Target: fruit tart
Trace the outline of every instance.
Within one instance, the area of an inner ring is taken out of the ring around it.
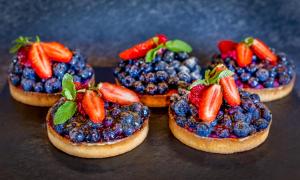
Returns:
[[[171,96],[171,104],[169,108],[169,126],[175,137],[183,143],[195,149],[213,153],[228,154],[246,151],[255,148],[265,141],[268,135],[271,124],[272,116],[270,110],[260,101],[260,97],[256,94],[252,94],[243,90],[238,90],[233,77],[234,73],[230,71],[222,66],[218,66],[211,71],[206,71],[204,79],[198,80],[193,83],[188,90],[182,89],[178,90],[178,94]]]
[[[192,50],[191,46],[180,40],[167,40],[166,35],[156,35],[156,36],[146,41],[136,45],[120,53],[119,55],[122,60],[115,69],[114,74],[116,78],[116,82],[138,93],[141,99],[141,102],[150,107],[167,107],[169,104],[169,96],[176,91],[178,87],[187,87],[193,81],[200,78],[200,67],[198,64],[198,59],[195,57],[190,57],[189,54]]]
[[[78,50],[72,51],[63,45],[57,42],[41,42],[37,36],[36,41],[32,42],[30,38],[22,36],[15,40],[14,45],[10,52],[15,54],[12,60],[9,70],[8,81],[11,95],[16,100],[28,105],[39,106],[51,106],[61,97],[59,92],[62,90],[62,77],[67,73],[74,75],[74,81],[81,85],[82,87],[87,86],[90,84],[94,84],[94,71],[91,66],[87,64],[86,59]]]
[[[90,87],[83,89],[79,89],[74,85],[72,75],[66,74],[63,79],[63,97],[52,106],[48,112],[46,120],[48,136],[52,144],[59,149],[64,152],[71,155],[86,158],[104,158],[119,155],[127,152],[133,149],[143,142],[147,135],[149,126],[148,122],[150,114],[148,107],[141,104],[138,96],[132,91],[122,86],[112,84],[104,82],[99,83],[97,87]]]
[[[285,53],[276,53],[274,49],[270,49],[267,45],[257,38],[250,37],[239,43],[229,40],[224,40],[219,42],[218,47],[221,53],[214,56],[211,65],[212,67],[220,63],[224,63],[228,68],[230,70],[236,73],[234,77],[237,85],[246,91],[258,94],[263,102],[265,102],[279,99],[287,95],[292,91],[295,81],[296,76],[294,64],[293,64],[292,60],[288,59]]]

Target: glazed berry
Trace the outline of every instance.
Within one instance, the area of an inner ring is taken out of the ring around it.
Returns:
[[[23,77],[27,79],[35,80],[36,78],[36,73],[35,72],[32,68],[26,67],[23,69]]]
[[[256,76],[260,82],[265,82],[269,77],[269,71],[267,69],[261,68],[263,69],[259,69],[256,73]]]
[[[113,128],[114,133],[117,135],[121,135],[123,133],[123,129],[121,124],[120,123],[116,123]]]
[[[256,64],[255,63],[251,63],[250,65],[246,67],[247,72],[249,72],[251,74],[255,73],[257,70],[258,69]]]
[[[144,118],[148,118],[150,114],[150,111],[148,107],[147,106],[143,106],[142,113],[142,117]]]
[[[242,75],[245,71],[245,69],[240,67],[239,66],[236,70],[236,72],[238,75]]]
[[[112,117],[112,118],[116,119],[121,112],[120,108],[116,107],[112,109],[110,114]]]
[[[57,124],[59,125],[54,125],[54,130],[59,134],[63,134],[64,129],[64,125],[62,124]]]
[[[260,113],[259,109],[254,109],[252,112],[252,119],[255,120],[259,119],[260,115]]]
[[[253,88],[257,87],[259,84],[258,79],[254,77],[251,77],[248,81],[249,86]]]
[[[133,134],[134,132],[134,128],[132,126],[128,125],[125,125],[121,128],[123,128],[123,132],[125,136],[129,136]]]
[[[217,125],[214,129],[215,134],[219,137],[221,138],[225,138],[229,137],[230,133],[229,129],[224,126],[220,125]]]
[[[191,77],[188,73],[184,72],[179,72],[178,75],[179,80],[186,82],[189,82],[187,83],[191,82]]]
[[[140,70],[137,66],[132,66],[129,70],[129,75],[133,78],[135,78],[139,76]]]
[[[53,72],[56,77],[60,79],[62,79],[62,78],[66,72],[68,68],[66,64],[64,63],[54,63],[52,69],[53,67]]]
[[[103,139],[106,141],[113,140],[115,138],[115,134],[113,130],[109,129],[105,129],[104,131],[103,129],[102,136],[103,134]]]
[[[185,65],[181,65],[179,68],[179,72],[181,72],[190,73],[190,69],[186,66]]]
[[[79,84],[82,80],[80,76],[74,75],[73,78],[74,83],[75,82],[79,82]]]
[[[73,128],[69,133],[70,140],[76,143],[82,142],[85,138],[84,134],[82,130],[77,128]]]
[[[106,117],[103,122],[104,127],[111,127],[113,123],[113,118],[111,117]]]
[[[146,87],[145,91],[149,94],[153,95],[157,93],[158,89],[156,85],[152,83],[149,83]]]
[[[236,136],[237,135],[239,137],[244,137],[248,136],[250,132],[250,128],[248,123],[241,121],[239,121],[234,124],[234,128],[233,130]]]
[[[207,137],[209,136],[211,132],[211,128],[206,124],[201,122],[201,123],[198,124],[196,128],[196,134],[200,136]]]
[[[242,82],[246,82],[250,79],[251,75],[248,73],[245,72],[241,74],[240,77],[240,78]]]
[[[134,117],[131,113],[127,112],[121,112],[120,117],[120,122],[123,124],[133,124],[133,121]]]
[[[13,70],[12,73],[19,75],[21,75],[23,71],[22,66],[20,64],[16,64],[13,66]]]
[[[56,78],[51,78],[46,81],[44,86],[46,94],[47,93],[55,93],[60,91],[61,89],[61,82]]]
[[[139,93],[143,93],[145,89],[145,87],[142,83],[141,81],[135,81],[133,84],[134,90]]]
[[[156,73],[156,77],[159,82],[162,82],[167,80],[168,79],[168,75],[167,72],[163,71],[157,71]]]
[[[75,76],[75,72],[76,73],[74,69],[69,69],[68,68],[67,73],[73,76],[74,74]]]
[[[259,119],[255,121],[253,122],[255,123],[253,123],[255,127],[258,131],[261,130],[262,130],[267,128],[269,123],[268,122],[268,121],[262,118],[260,119]]]
[[[171,62],[170,65],[171,66],[176,69],[180,69],[179,68],[181,64],[179,61],[175,60]]]
[[[265,81],[263,85],[264,85],[265,88],[273,88],[274,86],[274,78],[269,78],[269,79]]]
[[[188,53],[184,52],[180,52],[176,54],[176,59],[180,60],[184,60],[188,58],[189,58],[189,57]]]
[[[96,129],[92,129],[91,131],[90,129],[90,137],[91,135],[90,140],[92,142],[99,142],[100,138],[100,135]]]
[[[132,77],[128,76],[127,76],[122,80],[122,84],[126,87],[132,87],[133,86],[134,80]]]
[[[79,50],[78,50],[74,51],[74,53],[72,59],[69,63],[74,70],[78,71],[82,70],[85,66],[86,62],[86,58],[83,56]]]
[[[155,66],[155,68],[154,66],[155,71],[164,71],[167,66],[167,63],[163,61],[159,61]]]
[[[251,94],[250,97],[254,103],[256,103],[260,102],[260,98],[258,94]]]
[[[185,127],[185,124],[187,120],[185,116],[177,116],[175,120],[177,124],[181,127]]]
[[[31,91],[33,88],[33,86],[35,82],[33,80],[24,78],[21,80],[21,86],[24,91]]]
[[[272,115],[270,111],[271,110],[266,109],[268,108],[264,108],[262,109],[261,110],[261,114],[262,118],[263,118],[268,121],[270,121],[272,117]]]
[[[10,72],[9,77],[10,80],[13,85],[18,86],[20,83],[20,77],[18,75],[11,73]]]
[[[42,82],[37,82],[39,83],[35,83],[33,89],[34,87],[34,91],[37,92],[43,92],[44,90],[44,86]]]
[[[148,83],[152,83],[156,82],[156,75],[153,73],[149,73],[145,74],[145,82]]]
[[[173,76],[177,75],[176,74],[176,71],[172,66],[168,65],[165,70],[170,77]]]
[[[82,79],[87,80],[85,79],[90,79],[92,77],[93,73],[93,69],[90,67],[87,67],[83,68],[80,72],[79,70],[79,75]]]
[[[186,114],[189,110],[189,106],[187,102],[188,101],[181,99],[183,100],[180,100],[176,102],[173,103],[175,103],[174,105],[174,109],[173,109],[176,115],[181,116],[185,116]]]
[[[165,94],[168,90],[168,85],[164,82],[162,82],[157,85],[157,86],[159,94]]]
[[[280,75],[279,79],[279,83],[283,85],[285,85],[289,83],[290,81],[290,76],[287,74],[284,74]]]
[[[151,64],[146,64],[146,68],[145,66],[144,71],[146,73],[149,73],[153,71],[153,68]]]
[[[194,70],[197,65],[197,61],[198,61],[196,57],[192,57],[190,58],[189,58],[184,61],[184,65],[190,69],[191,71]]]
[[[166,62],[168,62],[168,63],[173,61],[174,59],[175,53],[171,51],[166,51],[163,56],[163,60]]]
[[[173,85],[173,87],[177,86],[179,79],[176,75],[175,77],[170,77],[168,80],[168,84],[172,87]]]
[[[202,75],[198,72],[195,71],[190,74],[190,75],[192,79],[192,80],[196,80],[201,79],[202,76],[200,76]]]

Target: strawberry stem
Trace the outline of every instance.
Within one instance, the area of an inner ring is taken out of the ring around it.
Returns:
[[[252,37],[247,37],[244,41],[245,44],[249,47],[253,44],[254,38]]]

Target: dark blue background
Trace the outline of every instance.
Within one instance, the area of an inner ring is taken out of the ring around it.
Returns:
[[[300,48],[300,0],[285,0],[250,0],[240,1],[236,0],[218,1],[204,0],[200,1],[190,0],[175,0],[171,1],[157,0],[140,1],[136,0],[127,1],[121,0],[104,0],[100,1],[92,0],[78,1],[73,0],[68,1],[64,0],[58,1],[23,0],[7,1],[0,0],[0,51],[2,67],[0,72],[5,73],[10,58],[8,51],[11,41],[21,35],[28,36],[40,35],[43,40],[56,40],[62,42],[71,47],[80,48],[89,57],[92,64],[98,66],[113,66],[118,60],[117,53],[137,42],[147,39],[157,33],[164,33],[171,38],[178,38],[186,41],[194,47],[194,54],[204,61],[216,50],[216,44],[219,39],[229,38],[240,40],[248,36],[254,36],[264,40],[269,45],[279,50],[284,51],[299,64]]]

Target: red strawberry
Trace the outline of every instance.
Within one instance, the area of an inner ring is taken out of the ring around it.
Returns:
[[[42,45],[48,57],[52,60],[60,62],[69,62],[72,58],[73,55],[71,51],[63,45],[57,42],[49,42],[45,43],[42,43]]]
[[[237,43],[231,40],[223,40],[219,41],[218,45],[219,51],[220,49],[221,54],[225,54],[229,52],[230,51],[235,50],[235,49],[237,45]]]
[[[223,97],[222,93],[221,86],[217,84],[214,84],[207,87],[202,91],[199,103],[198,111],[199,117],[202,121],[207,122],[212,122],[216,117],[222,104]]]
[[[82,105],[84,110],[88,115],[91,120],[95,123],[100,123],[104,120],[105,116],[104,102],[101,98],[96,92],[89,90],[87,90],[84,95],[82,102]]]
[[[237,54],[237,62],[240,67],[245,67],[251,63],[252,61],[252,57],[253,53],[252,52],[248,45],[242,42],[238,44],[236,48]]]
[[[146,41],[136,45],[120,53],[119,56],[121,58],[124,60],[135,59],[143,57],[147,54],[148,51],[154,48],[158,45],[166,42],[167,40],[166,36],[164,35],[158,35],[154,37],[150,39],[149,39]]]
[[[97,89],[98,87],[99,92],[103,95],[104,99],[111,102],[123,105],[126,105],[131,104],[135,102],[140,102],[140,100],[136,93],[122,86],[117,85],[109,83],[99,83]]]
[[[251,45],[251,47],[254,52],[260,59],[269,61],[274,64],[277,62],[277,57],[270,49],[267,45],[260,40],[258,39],[253,39],[253,41]],[[250,40],[247,37],[248,41]]]
[[[52,77],[52,70],[51,63],[43,48],[41,44],[37,42],[32,44],[28,54],[29,61],[31,62],[32,67],[40,78],[48,78]]]
[[[83,108],[82,102],[84,95],[84,93],[77,93],[76,97],[77,109],[80,114],[85,115],[86,115],[86,113]]]
[[[205,86],[200,84],[196,86],[195,86],[191,89],[188,97],[190,102],[197,107],[199,106],[199,103],[202,91],[205,89]]]
[[[28,58],[28,54],[30,47],[29,45],[25,46],[24,46],[19,49],[17,53],[18,60],[19,60],[21,64],[27,67],[30,67],[31,65],[31,64]]]

